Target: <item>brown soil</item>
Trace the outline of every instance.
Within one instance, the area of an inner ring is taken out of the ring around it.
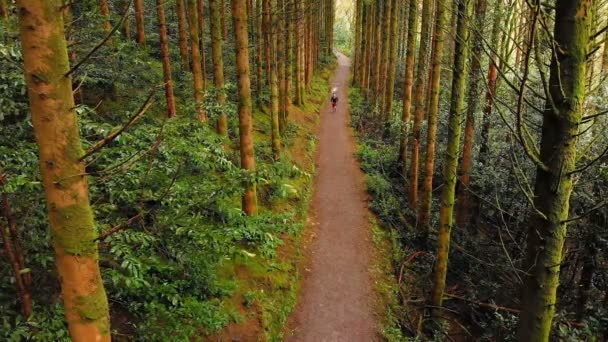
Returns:
[[[331,86],[337,87],[340,100],[337,111],[333,113],[328,103],[322,110],[319,134],[319,150],[317,156],[317,173],[309,223],[314,237],[307,248],[309,266],[305,273],[299,303],[290,321],[287,341],[378,341],[373,305],[374,295],[369,267],[373,248],[369,230],[367,199],[363,175],[354,156],[354,138],[348,126],[348,106],[347,87],[350,61],[344,55],[339,55],[339,67]]]

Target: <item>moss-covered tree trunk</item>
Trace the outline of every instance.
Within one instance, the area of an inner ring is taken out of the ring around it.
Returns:
[[[353,82],[356,86],[360,84],[360,71],[361,53],[362,45],[361,32],[363,28],[362,19],[362,4],[363,0],[355,0],[355,14],[354,31],[355,29],[354,38],[354,67],[352,68],[353,72]]]
[[[164,80],[165,94],[167,110],[167,114],[170,118],[175,116],[176,112],[172,77],[170,56],[169,52],[167,30],[166,25],[165,4],[164,0],[156,0],[157,13],[158,17],[159,34]]]
[[[485,16],[487,5],[487,0],[476,0],[475,9],[475,27],[473,37],[473,48],[471,58],[471,66],[469,78],[469,90],[467,98],[467,108],[462,157],[458,179],[462,185],[458,188],[456,219],[457,227],[465,228],[468,216],[469,202],[470,172],[471,174],[473,148],[475,129],[475,116],[479,102],[480,88],[480,83],[482,82],[481,71],[481,60],[483,57],[483,30],[485,22]]]
[[[383,110],[387,107],[385,102],[387,90],[388,71],[390,56],[391,31],[392,7],[392,0],[384,0],[383,11],[383,16],[381,32],[382,41],[381,42],[381,56],[380,77],[378,86],[379,90],[375,95],[377,104],[382,113],[383,118],[382,118],[385,123],[388,119],[388,113]]]
[[[389,36],[390,44],[388,69],[386,83],[386,90],[384,104],[384,110],[390,121],[390,115],[392,111],[395,88],[396,70],[397,49],[399,37],[398,32],[399,17],[398,16],[400,8],[399,8],[397,0],[391,0],[391,7],[390,30]]]
[[[445,27],[447,19],[447,13],[446,11],[447,1],[443,0],[437,0],[436,6],[435,22],[433,32],[431,67],[429,87],[429,104],[426,111],[428,119],[427,134],[427,140],[424,170],[424,177],[423,188],[421,192],[421,200],[418,217],[418,223],[424,227],[428,227],[431,212],[432,196],[432,191],[435,161],[436,139],[436,135],[438,123],[439,105],[441,69],[442,65],[443,53],[445,38]]]
[[[254,18],[255,22],[256,30],[256,86],[257,96],[261,99],[262,90],[264,82],[264,77],[263,73],[264,67],[264,50],[262,22],[262,0],[256,0],[256,14]]]
[[[413,90],[414,96],[414,106],[415,106],[412,135],[413,135],[411,160],[410,165],[409,181],[410,185],[409,190],[409,204],[411,209],[415,212],[418,207],[419,171],[421,129],[425,107],[425,83],[427,76],[429,52],[430,52],[429,45],[431,31],[432,17],[432,0],[423,0],[421,22],[420,32],[421,32],[417,61],[416,79]]]
[[[284,12],[285,18],[284,22],[285,38],[285,61],[284,65],[285,81],[285,97],[284,108],[283,112],[285,116],[280,119],[283,121],[283,132],[285,131],[291,111],[292,99],[291,95],[292,91],[293,71],[293,21],[291,18],[290,11],[289,0],[284,1],[285,8]]]
[[[98,264],[97,231],[90,202],[84,164],[80,159],[83,154],[77,121],[70,77],[65,76],[69,70],[68,54],[60,0],[19,0],[17,4],[20,24],[20,35],[23,51],[25,76],[27,84],[34,131],[39,150],[40,167],[47,203],[52,239],[70,336],[75,341],[110,341],[110,329],[108,304]]]
[[[203,88],[206,89],[206,77],[207,73],[206,62],[207,61],[206,54],[205,26],[205,9],[204,5],[203,0],[197,0],[197,14],[199,37],[199,42],[198,40],[200,55],[201,55],[200,59],[202,76],[204,85],[203,84]]]
[[[275,58],[276,62],[278,81],[278,103],[279,107],[278,112],[278,125],[280,134],[283,135],[285,128],[284,124],[285,124],[284,118],[286,117],[285,108],[286,99],[285,69],[285,31],[284,4],[285,6],[284,0],[277,0],[276,17],[277,18],[276,22],[277,32],[274,34],[277,36],[276,41],[276,54]]]
[[[245,0],[232,0],[232,16],[235,40],[236,62],[238,81],[238,93],[239,99],[238,103],[239,125],[241,168],[250,172],[255,172],[254,144],[253,139],[252,114],[252,105],[249,60],[249,44]],[[242,198],[242,208],[245,213],[250,216],[255,214],[257,209],[257,200],[255,183],[251,182],[247,186]]]
[[[202,105],[204,88],[204,81],[201,64],[201,56],[199,48],[199,32],[197,18],[197,5],[196,0],[188,0],[188,18],[190,42],[191,58],[192,60],[191,67],[193,75],[194,91],[194,98],[196,102],[195,107],[200,121],[207,121],[207,116],[203,109]]]
[[[361,13],[360,54],[359,70],[358,75],[358,86],[364,90],[366,86],[368,60],[367,53],[369,41],[368,40],[368,22],[369,18],[367,9],[368,7],[365,1],[361,0]]]
[[[144,8],[144,0],[134,0],[135,14],[136,23],[137,37],[137,41],[140,46],[145,47],[146,45],[144,17],[145,19]]]
[[[280,144],[279,117],[279,100],[278,77],[278,73],[276,53],[277,39],[277,35],[270,27],[275,27],[276,17],[273,10],[276,8],[276,0],[264,0],[263,7],[264,5],[264,26],[267,27],[266,36],[266,52],[270,60],[269,67],[270,91],[270,112],[271,134],[271,143],[274,159],[278,160],[280,156]]]
[[[403,96],[402,115],[401,119],[402,123],[399,158],[401,162],[403,176],[407,176],[407,164],[408,138],[411,116],[412,94],[414,72],[415,60],[416,35],[418,26],[418,0],[410,0],[408,7],[408,27],[406,48],[405,73],[403,91]]]
[[[573,172],[576,168],[577,156],[577,138],[579,134],[585,96],[585,80],[590,41],[592,10],[592,1],[580,0],[557,0],[555,10],[555,21],[554,32],[555,46],[559,47],[553,55],[549,80],[549,89],[551,97],[545,106],[540,149],[540,160],[544,165],[537,168],[534,192],[534,204],[536,209],[530,215],[524,268],[527,272],[522,289],[521,311],[518,330],[518,340],[523,341],[548,341],[556,304],[556,291],[558,286],[563,247],[566,236],[570,197],[573,189]]]
[[[217,93],[217,101],[220,107],[221,113],[218,113],[217,124],[217,130],[218,134],[226,136],[228,133],[227,120],[226,113],[222,110],[225,104],[226,96],[224,90],[224,70],[222,53],[223,49],[223,44],[221,20],[221,12],[219,0],[209,0],[209,6],[211,18],[210,23],[212,46],[212,56],[214,71],[214,83]]]
[[[453,216],[457,178],[457,171],[462,127],[461,125],[465,110],[465,101],[468,57],[470,48],[469,41],[469,16],[470,0],[456,0],[458,3],[454,60],[448,129],[448,140],[444,155],[443,175],[444,183],[442,190],[437,241],[437,248],[433,279],[433,286],[431,298],[431,304],[436,307],[441,307],[446,280],[451,229],[453,228]]]
[[[190,70],[190,65],[188,53],[188,42],[186,25],[186,12],[184,4],[184,0],[176,0],[176,9],[178,21],[178,43],[180,55],[182,69],[188,71]]]
[[[369,99],[373,101],[377,106],[380,98],[381,84],[382,47],[382,27],[383,23],[382,10],[382,1],[378,0],[375,4],[371,4],[374,9],[375,20],[374,31],[374,44],[373,65],[371,74],[372,80],[371,93],[369,93]]]

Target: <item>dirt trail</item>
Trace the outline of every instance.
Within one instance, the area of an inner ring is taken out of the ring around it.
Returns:
[[[370,240],[367,201],[363,175],[353,154],[355,145],[351,130],[348,126],[348,103],[347,88],[350,60],[339,53],[339,68],[332,82],[332,87],[337,87],[340,101],[336,113],[332,112],[330,105],[326,104],[322,111],[317,159],[318,167],[310,219],[312,220],[314,239],[308,248],[309,264],[304,276],[303,286],[298,305],[292,317],[290,326],[294,335],[286,339],[289,341],[323,342],[354,341],[377,341],[375,316],[372,308],[373,292],[369,268],[373,245]]]

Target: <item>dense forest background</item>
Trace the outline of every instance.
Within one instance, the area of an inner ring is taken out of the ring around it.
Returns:
[[[417,1],[356,1],[353,58],[352,122],[360,137],[359,157],[368,176],[368,187],[374,198],[371,206],[384,224],[396,233],[394,265],[401,305],[392,306],[400,328],[396,341],[411,336],[433,336],[437,339],[544,341],[548,340],[587,341],[606,340],[608,323],[607,222],[608,139],[606,115],[608,108],[608,2],[602,1],[421,0]]]
[[[385,299],[379,335],[390,341],[444,340],[599,341],[608,339],[608,129],[608,2],[604,0],[374,0],[174,0],[93,0],[68,1],[0,0],[0,232],[0,339],[9,341],[126,340],[156,341],[201,339],[222,340],[233,333],[245,340],[283,340],[285,325],[298,297],[305,221],[314,172],[315,131],[319,112],[329,96],[336,50],[351,57],[352,85],[349,95],[352,126],[358,138],[358,157],[365,172],[373,209],[387,238],[381,242],[391,255],[391,280],[382,283]]]
[[[328,76],[333,64],[331,42],[333,10],[329,2],[259,1],[10,1],[0,1],[0,124],[2,266],[0,270],[0,340],[21,341],[89,340],[94,334],[118,340],[186,340],[197,335],[210,337],[228,326],[254,321],[251,334],[277,340],[296,299],[297,275],[294,269],[298,253],[282,246],[284,239],[298,241],[304,221],[314,166],[311,158],[315,143],[313,136],[317,110],[328,92]],[[52,104],[34,102],[48,100],[48,89],[35,88],[41,83],[59,87],[68,74],[75,104],[56,116],[47,116]],[[78,206],[61,207],[66,195],[52,193],[76,187],[91,194],[77,197]],[[39,171],[39,155],[43,167],[75,167],[51,181]],[[90,277],[68,266],[70,259],[93,266]],[[41,46],[53,52],[41,55],[35,50]],[[46,32],[57,32],[50,39]]]

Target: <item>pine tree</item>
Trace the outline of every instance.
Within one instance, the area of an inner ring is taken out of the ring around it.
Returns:
[[[522,289],[521,311],[518,330],[518,339],[522,341],[548,341],[555,310],[564,242],[566,238],[570,199],[574,185],[573,178],[577,171],[577,139],[579,135],[585,96],[585,82],[591,30],[592,2],[581,0],[557,0],[555,8],[554,41],[558,48],[552,56],[549,81],[550,98],[547,102],[543,118],[540,154],[535,162],[537,166],[534,194],[534,205],[537,210],[532,210],[529,218],[527,243],[523,269],[527,270]],[[532,9],[535,14],[532,24],[532,36],[540,5],[537,1]]]
[[[68,326],[73,341],[110,341],[109,310],[98,262],[97,231],[90,202],[84,164],[80,159],[84,154],[81,144],[70,77],[67,45],[65,37],[61,0],[19,0],[17,4],[19,8],[20,35],[23,52],[25,77],[27,84],[34,131],[39,150],[40,168],[47,201],[47,207],[57,265]]]
[[[235,47],[237,62],[238,84],[238,89],[239,99],[238,103],[241,168],[250,172],[255,171],[255,163],[253,137],[252,116],[251,112],[252,108],[251,89],[250,90],[249,46],[245,0],[232,0],[232,14],[235,39]],[[256,188],[254,183],[248,185],[243,196],[242,203],[243,211],[248,215],[254,215],[257,210]]]

